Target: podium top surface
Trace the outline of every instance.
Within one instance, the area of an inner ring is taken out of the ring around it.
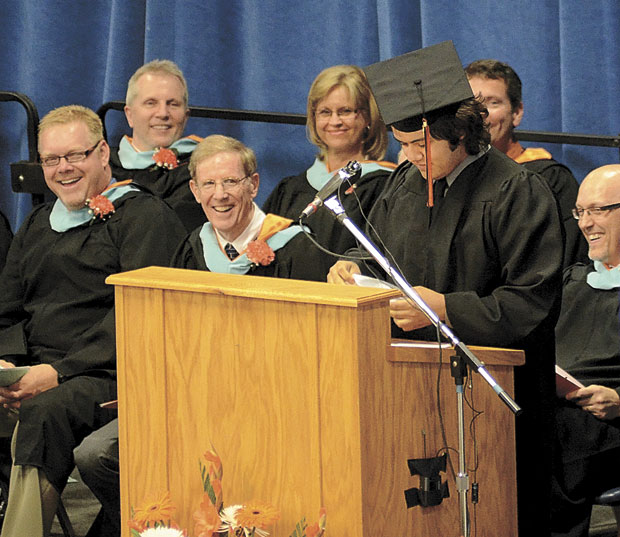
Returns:
[[[332,305],[355,308],[364,305],[387,300],[401,294],[397,291],[354,286],[342,285],[277,278],[269,278],[256,276],[223,274],[204,271],[158,267],[154,266],[108,276],[106,283],[122,287],[128,287],[169,290],[275,300]]]

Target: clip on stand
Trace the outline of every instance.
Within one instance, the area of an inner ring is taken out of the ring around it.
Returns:
[[[467,509],[467,492],[469,484],[469,479],[466,472],[464,422],[464,381],[467,365],[482,376],[501,399],[516,416],[521,412],[521,408],[490,375],[481,361],[456,336],[450,329],[424,301],[401,274],[391,265],[387,259],[346,214],[336,195],[324,200],[324,205],[335,215],[338,221],[348,229],[393,280],[398,288],[416,305],[452,344],[457,352],[452,363],[452,374],[455,378],[458,410],[459,464],[459,469],[456,480],[459,497],[461,528],[462,537],[469,537],[469,521]]]

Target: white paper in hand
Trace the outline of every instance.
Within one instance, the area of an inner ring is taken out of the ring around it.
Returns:
[[[12,385],[23,377],[29,369],[29,366],[21,366],[23,367],[4,368],[0,368],[0,386],[4,387]]]

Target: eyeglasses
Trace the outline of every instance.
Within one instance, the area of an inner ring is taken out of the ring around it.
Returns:
[[[572,211],[573,217],[578,220],[586,213],[591,216],[597,217],[609,211],[614,210],[620,207],[620,203],[616,203],[614,204],[606,205],[606,206],[586,208],[573,208]]]
[[[102,140],[100,140],[94,145],[89,149],[82,151],[77,151],[71,152],[65,155],[58,156],[54,155],[47,156],[41,158],[41,162],[42,166],[49,167],[57,166],[63,158],[69,163],[75,163],[80,162],[84,160],[95,150]]]
[[[220,181],[208,180],[198,183],[200,188],[209,191],[214,190],[219,183],[221,185],[224,191],[229,191],[233,190],[239,186],[244,180],[250,177],[249,175],[242,178],[225,178]]]
[[[352,119],[357,115],[360,110],[359,109],[341,108],[335,111],[335,112],[326,108],[315,111],[316,118],[322,121],[326,121],[330,120],[334,112],[341,120],[348,120]]]

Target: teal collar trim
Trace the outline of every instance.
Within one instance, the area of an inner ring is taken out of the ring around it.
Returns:
[[[620,288],[620,267],[615,267],[612,269],[608,269],[599,261],[594,261],[594,266],[595,270],[587,275],[587,283],[593,288],[603,290],[608,290],[616,288]]]
[[[80,226],[87,223],[93,219],[93,215],[89,211],[88,206],[77,210],[70,211],[66,207],[58,198],[53,206],[49,219],[51,228],[55,231],[61,233]],[[131,191],[140,190],[131,184],[112,188],[102,193],[112,202],[120,198],[127,193]]]
[[[118,156],[122,166],[126,169],[145,169],[155,165],[153,157],[156,151],[152,150],[139,152],[132,145],[129,141],[128,137],[124,135],[119,145]],[[179,154],[184,154],[191,153],[199,142],[191,138],[181,138],[168,147],[177,150]]]
[[[203,225],[199,234],[203,249],[204,259],[207,266],[211,272],[235,274],[246,274],[252,266],[252,262],[248,259],[246,254],[244,253],[231,261],[222,250],[218,241],[213,226],[208,222]],[[285,246],[293,237],[302,232],[301,226],[293,225],[272,235],[266,242],[272,249],[275,252]]]

